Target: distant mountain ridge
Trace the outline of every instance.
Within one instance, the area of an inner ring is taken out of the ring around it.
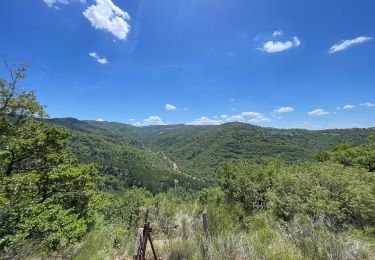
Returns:
[[[349,129],[337,129],[316,131],[300,129],[287,129],[265,128],[253,125],[235,122],[218,125],[197,126],[189,125],[170,125],[138,127],[126,124],[112,122],[84,121],[72,118],[49,119],[48,122],[68,128],[72,131],[71,145],[80,160],[87,162],[96,162],[104,166],[118,167],[130,171],[132,176],[136,179],[143,174],[143,177],[131,184],[143,185],[144,180],[154,181],[164,183],[159,188],[173,184],[176,180],[181,183],[188,182],[191,186],[199,185],[194,181],[201,180],[208,182],[215,181],[217,168],[225,161],[245,160],[250,161],[259,161],[265,158],[279,158],[289,162],[293,162],[301,160],[313,160],[314,154],[320,150],[329,148],[335,145],[343,143],[358,145],[364,143],[374,128],[362,129],[357,128]]]

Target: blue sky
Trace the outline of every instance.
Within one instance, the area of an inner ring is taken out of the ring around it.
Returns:
[[[51,117],[75,117],[81,119],[100,119],[138,125],[187,123],[196,124],[218,124],[231,121],[241,121],[259,125],[286,128],[298,127],[311,129],[353,127],[375,127],[375,2],[371,0],[356,1],[350,0],[312,1],[290,0],[163,0],[159,1],[143,0],[6,0],[0,2],[0,57],[14,63],[25,61],[30,65],[24,87],[33,89]]]

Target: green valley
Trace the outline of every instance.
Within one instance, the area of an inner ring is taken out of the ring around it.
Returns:
[[[231,123],[215,126],[174,125],[137,127],[120,123],[89,121],[82,121],[71,118],[64,119],[52,119],[47,121],[64,127],[72,132],[71,142],[74,152],[82,162],[94,162],[104,166],[113,166],[128,170],[136,164],[140,167],[136,175],[143,175],[144,171],[151,172],[156,169],[161,173],[170,174],[174,172],[193,177],[208,183],[215,182],[217,177],[216,173],[218,168],[226,161],[237,161],[260,162],[268,158],[277,158],[288,162],[305,161],[313,161],[315,153],[339,144],[359,145],[365,143],[373,129],[340,129],[315,131],[299,129],[283,129],[267,128],[241,123]],[[175,162],[177,167],[172,167]],[[153,178],[151,173],[148,178]]]

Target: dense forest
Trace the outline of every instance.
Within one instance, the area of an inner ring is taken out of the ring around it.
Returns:
[[[148,173],[148,178],[153,178],[157,171],[166,173],[177,172],[196,178],[207,184],[217,183],[217,170],[224,162],[244,160],[254,162],[260,162],[268,158],[277,158],[287,162],[306,161],[314,160],[315,153],[343,143],[356,146],[365,143],[373,129],[342,129],[315,131],[296,129],[287,130],[261,127],[242,123],[231,123],[215,126],[174,125],[137,127],[120,123],[89,121],[81,121],[73,118],[49,119],[49,123],[62,126],[72,133],[71,142],[74,152],[82,162],[96,162],[103,165],[130,169],[126,164],[133,163],[149,166]],[[140,176],[144,172],[141,168],[135,175]]]
[[[373,129],[352,129],[313,131],[295,129],[285,130],[259,127],[240,123],[233,123],[216,126],[187,126],[183,125],[138,127],[117,123],[86,121],[71,119],[49,119],[33,92],[20,89],[20,83],[25,78],[26,66],[9,67],[9,77],[0,80],[0,259],[128,259],[134,254],[135,240],[138,228],[142,226],[144,212],[148,209],[156,252],[165,259],[375,259],[375,134]],[[203,225],[202,216],[206,216],[207,228]]]

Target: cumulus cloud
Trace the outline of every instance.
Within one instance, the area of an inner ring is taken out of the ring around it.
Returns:
[[[203,116],[193,121],[188,123],[190,125],[217,125],[230,122],[245,122],[246,118],[246,117],[250,117],[252,119],[248,122],[254,123],[270,121],[271,120],[263,116],[263,114],[256,112],[243,112],[240,114],[232,115],[230,116],[226,114],[223,114],[219,117],[222,119],[218,119],[218,117],[215,117],[212,119],[206,116]]]
[[[112,33],[115,37],[121,40],[126,40],[127,36],[130,31],[130,26],[128,22],[130,18],[129,14],[121,9],[117,6],[110,0],[96,0],[95,4],[88,7],[83,13],[83,14],[90,22],[93,27],[97,29],[105,30]]]
[[[257,112],[241,112],[243,113],[232,115],[223,114],[219,117],[221,118],[220,123],[229,122],[244,122],[246,121],[251,123],[255,123],[271,121],[272,120],[266,117],[261,113]]]
[[[96,52],[92,52],[88,54],[90,55],[89,56],[93,57],[98,63],[103,64],[108,64],[108,60],[104,57],[100,57]]]
[[[342,108],[348,110],[355,108],[354,107],[354,105],[349,104],[347,105],[346,105]]]
[[[49,7],[53,7],[57,8],[57,5],[62,4],[62,5],[66,5],[72,2],[77,1],[82,2],[80,3],[84,3],[87,1],[83,0],[43,0],[44,3]]]
[[[263,114],[258,112],[242,112],[242,113],[229,116],[229,115],[224,114],[220,116],[225,122],[243,122],[247,119],[245,118],[262,118],[263,116]]]
[[[176,110],[176,106],[170,104],[166,104],[165,107],[166,110]]]
[[[273,111],[276,113],[289,113],[294,111],[294,108],[290,107],[280,107],[276,109]]]
[[[248,121],[251,123],[262,123],[271,121],[271,119],[263,116],[259,116],[261,117],[252,118],[252,119]]]
[[[97,122],[104,122],[105,120],[101,118],[96,119]]]
[[[145,126],[158,125],[166,125],[160,117],[156,115],[154,115],[142,120],[141,122],[137,121],[134,119],[129,119],[130,123],[135,126],[141,127]]]
[[[193,121],[188,123],[188,125],[218,125],[224,123],[223,120],[217,119],[211,119],[205,116],[203,116]]]
[[[143,120],[143,124],[142,124],[143,126],[156,125],[165,125],[165,124],[162,119],[158,116],[154,115],[156,116],[150,116],[150,117]]]
[[[300,39],[296,36],[290,40],[282,42],[283,41],[270,41],[266,42],[260,50],[261,50],[268,53],[273,53],[285,51],[294,47],[297,47],[301,45],[301,43]]]
[[[241,115],[235,115],[231,116],[231,117],[226,120],[228,121],[240,121],[240,122],[244,120],[243,116]]]
[[[256,117],[263,116],[263,114],[258,112],[242,112],[241,115],[245,117]]]
[[[283,35],[283,31],[281,30],[277,30],[279,31],[274,31],[273,34],[274,37],[281,36]]]
[[[371,40],[372,39],[371,37],[361,36],[354,39],[346,40],[344,40],[339,43],[333,45],[330,49],[329,53],[332,53],[330,54],[340,51],[342,51],[352,46],[360,44]]]
[[[301,45],[301,43],[300,39],[296,36],[294,36],[293,39],[293,43],[295,47],[297,47]]]
[[[370,102],[368,102],[360,104],[361,106],[370,107],[374,107],[375,105],[375,104],[374,104]]]
[[[323,109],[320,108],[309,112],[308,113],[309,115],[314,116],[322,116],[327,115],[330,113],[328,112],[327,112]]]
[[[212,118],[206,117],[208,116],[203,116],[191,122],[187,123],[189,125],[219,125],[224,123],[235,122],[241,122],[258,123],[262,123],[271,121],[271,119],[258,112],[243,112],[239,114],[231,115],[223,114],[219,116],[215,116]]]
[[[226,122],[243,122],[247,120],[249,120],[246,122],[253,123],[262,123],[271,121],[271,119],[265,116],[264,115],[264,114],[257,112],[243,112],[240,114],[231,116],[227,118],[226,117]]]
[[[57,4],[63,4],[65,5],[69,3],[69,1],[65,0],[43,0],[45,4],[49,7],[53,7]]]

